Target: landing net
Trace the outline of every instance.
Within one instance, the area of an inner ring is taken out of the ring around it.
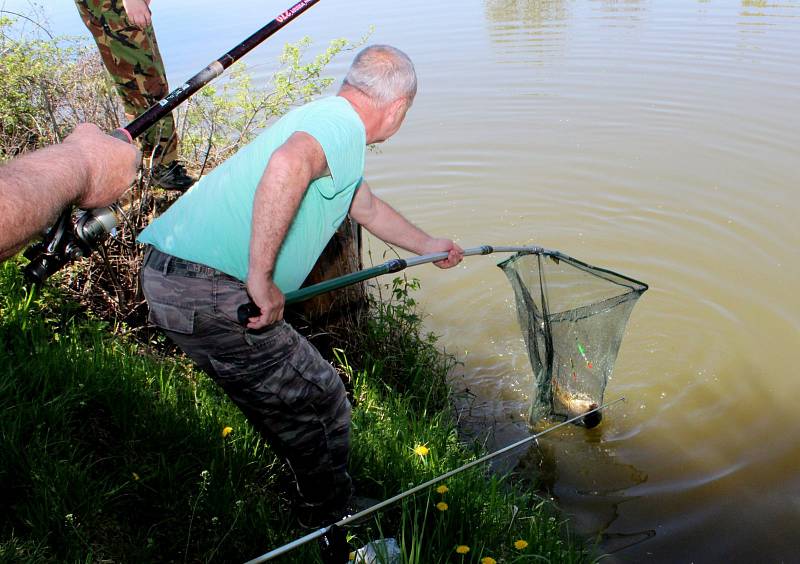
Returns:
[[[638,298],[648,288],[647,284],[607,270],[592,266],[557,252],[545,250],[539,253],[519,253],[499,264],[511,282],[515,293],[518,319],[534,374],[530,418],[532,423],[546,416],[573,417],[603,404],[604,391],[611,375],[629,316]],[[591,415],[582,420],[584,425],[591,428],[600,422],[599,416],[593,419]]]

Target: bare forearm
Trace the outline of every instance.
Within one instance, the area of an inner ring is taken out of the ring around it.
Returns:
[[[46,148],[13,160],[0,168],[0,260],[12,255],[29,240],[50,225],[64,207],[80,198],[89,182],[89,169],[78,147],[64,144]]]
[[[450,239],[432,237],[408,221],[388,204],[373,194],[367,182],[363,181],[354,198],[350,210],[350,215],[373,234],[388,243],[399,246],[404,249],[420,255],[434,253],[446,252],[448,257],[433,263],[439,268],[449,268],[458,264],[463,259],[463,251],[455,242]]]
[[[425,232],[410,222],[387,203],[380,199],[373,196],[374,209],[369,221],[362,225],[371,233],[387,243],[398,246],[408,251],[421,255],[425,250],[427,245],[432,238]]]
[[[272,278],[277,256],[305,192],[308,182],[301,171],[271,163],[261,180],[257,189],[254,204],[251,234],[248,278],[257,277]]]
[[[252,300],[259,308],[261,314],[250,318],[247,327],[251,329],[259,329],[282,318],[284,301],[284,296],[273,280],[277,257],[290,226],[311,181],[321,176],[328,168],[323,150],[315,138],[304,132],[295,132],[273,153],[257,188],[254,200],[248,265],[247,288]]]
[[[96,125],[80,123],[61,144],[39,150],[11,161],[0,168],[0,259],[10,256],[31,238],[46,228],[54,220],[64,207],[72,203],[84,208],[102,207],[116,201],[134,180],[141,154],[133,145],[102,133]]]

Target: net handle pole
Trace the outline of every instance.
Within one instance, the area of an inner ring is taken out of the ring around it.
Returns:
[[[464,256],[486,255],[494,253],[514,252],[533,253],[540,253],[544,251],[543,247],[535,246],[498,246],[484,245],[477,247],[469,248],[464,250]],[[435,262],[446,259],[450,253],[447,252],[442,252],[425,255],[422,255],[405,259],[406,266],[410,267],[428,263]]]
[[[449,255],[447,251],[399,259],[392,259],[376,266],[318,283],[286,294],[286,304],[292,304],[305,300],[325,292],[337,289],[384,274],[398,272],[410,267],[431,263],[447,259]],[[465,256],[485,255],[500,252],[542,253],[546,251],[542,247],[534,246],[496,246],[484,245],[463,250]]]
[[[360,512],[346,517],[333,524],[326,526],[251,560],[244,564],[257,564],[269,560],[286,553],[308,542],[324,535],[335,526],[340,527],[361,519],[383,508],[433,485],[454,475],[519,447],[532,441],[536,441],[541,437],[555,430],[577,421],[592,413],[605,409],[625,400],[624,396],[564,421],[546,429],[461,466],[372,506]]]
[[[383,274],[398,272],[410,267],[431,263],[447,259],[449,255],[448,251],[429,254],[400,259],[392,259],[372,268],[366,269],[318,283],[286,294],[286,304],[292,304],[305,300],[325,292],[341,288],[351,284],[373,278]],[[535,254],[545,252],[553,252],[538,246],[496,246],[484,245],[463,250],[465,256],[486,255],[494,253],[518,252]]]
[[[398,272],[413,266],[445,260],[448,256],[449,252],[441,252],[406,258],[400,258],[392,259],[374,267],[354,272],[287,293],[285,297],[285,304],[289,305],[307,300],[321,294],[338,289],[385,274]],[[469,248],[464,250],[464,256],[486,255],[496,253],[518,252],[523,253],[556,253],[537,246],[498,246],[484,245],[477,247]],[[259,316],[261,312],[257,305],[251,301],[238,307],[237,315],[240,325],[247,325],[250,318]]]

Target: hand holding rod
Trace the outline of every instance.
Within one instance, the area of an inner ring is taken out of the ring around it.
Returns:
[[[31,282],[41,283],[68,263],[79,257],[88,255],[117,224],[113,206],[82,211],[77,225],[90,225],[108,227],[107,231],[96,229],[91,231],[91,238],[72,228],[73,220],[73,209],[69,205],[62,213],[41,242],[29,247],[24,254],[32,262],[24,268],[25,277]],[[130,143],[176,107],[255,47],[319,1],[315,0],[301,0],[281,14],[170,93],[165,98],[153,105],[123,128],[112,131],[110,135]]]
[[[442,252],[401,259],[392,259],[376,266],[325,281],[287,293],[285,303],[288,305],[306,300],[321,294],[385,274],[397,272],[407,268],[427,263],[436,262],[448,258],[448,252]],[[557,251],[549,251],[539,246],[495,246],[485,245],[464,250],[464,256],[485,255],[495,253],[515,252],[531,254],[546,253],[557,255]],[[247,325],[250,317],[258,317],[261,309],[251,301],[238,307],[237,317],[240,324]]]

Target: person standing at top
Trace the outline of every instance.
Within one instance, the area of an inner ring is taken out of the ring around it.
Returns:
[[[127,120],[131,120],[168,95],[169,89],[161,56],[157,44],[148,0],[74,0],[83,21],[93,36],[105,67],[113,78],[118,93],[122,99]],[[142,137],[142,147],[143,157],[151,159],[153,184],[167,190],[186,191],[195,181],[178,158],[178,141],[173,115],[169,114],[151,127]]]

